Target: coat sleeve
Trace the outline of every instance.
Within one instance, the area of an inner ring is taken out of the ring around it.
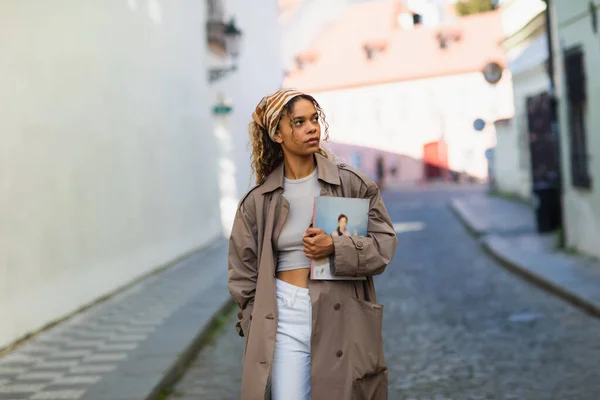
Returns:
[[[391,261],[398,242],[396,234],[378,188],[373,182],[367,184],[367,188],[365,197],[369,199],[370,204],[367,236],[350,237],[346,236],[333,236],[334,250],[332,265],[333,275],[338,276],[356,277],[382,274],[386,267]]]
[[[235,217],[229,241],[228,256],[228,285],[229,291],[235,302],[241,310],[238,314],[238,320],[236,328],[240,336],[245,336],[248,332],[256,288],[258,267],[257,262],[257,238],[254,208],[242,203],[238,209]]]

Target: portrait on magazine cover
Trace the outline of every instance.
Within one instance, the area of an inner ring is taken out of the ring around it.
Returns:
[[[337,229],[332,232],[331,235],[336,236],[358,236],[357,230],[355,228],[354,233],[353,235],[351,232],[348,223],[349,223],[347,215],[341,214],[338,217],[338,224]]]
[[[354,237],[367,235],[369,204],[368,200],[362,199],[335,197],[316,197],[313,216],[313,223],[315,227],[329,233],[333,236],[347,236]],[[353,279],[364,280],[364,277],[352,278],[346,277],[342,278],[333,276],[331,272],[331,266],[329,257],[324,259],[312,260],[310,278],[315,279],[333,280],[340,279]]]
[[[334,236],[366,236],[367,232],[368,215],[368,205],[363,199],[350,199],[346,198],[342,200],[335,197],[319,197],[317,200],[317,206],[315,212],[315,225],[324,231]]]

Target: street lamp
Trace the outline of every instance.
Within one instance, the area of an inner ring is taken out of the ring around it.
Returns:
[[[239,52],[242,33],[236,25],[235,23],[235,19],[231,18],[229,22],[225,27],[224,31],[226,42],[226,49],[228,53],[232,58],[237,59]]]
[[[223,77],[229,73],[235,71],[237,68],[237,60],[239,53],[242,33],[235,23],[235,19],[233,17],[227,24],[223,26],[223,32],[225,40],[225,48],[227,56],[231,59],[231,64],[229,67],[221,68],[213,68],[209,70],[209,81],[212,82],[216,81]]]

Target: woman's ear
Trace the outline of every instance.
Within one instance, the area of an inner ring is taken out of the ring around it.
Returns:
[[[279,144],[282,144],[283,140],[282,141],[281,135],[279,130],[278,129],[274,136],[274,141]]]

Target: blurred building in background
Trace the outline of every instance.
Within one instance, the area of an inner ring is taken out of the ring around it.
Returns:
[[[280,12],[278,20],[281,34],[281,58],[283,66],[287,71],[295,69],[296,56],[301,53],[323,34],[329,24],[333,23],[342,16],[348,6],[372,1],[374,0],[278,0]],[[404,4],[412,10],[422,16],[421,24],[428,26],[435,26],[443,20],[446,11],[452,9],[454,5],[445,0],[405,0]]]
[[[283,76],[283,69],[280,56],[280,37],[277,19],[279,10],[276,1],[265,2],[258,7],[255,3],[244,0],[208,0],[209,12],[209,27],[215,26],[214,36],[209,30],[209,55],[210,105],[213,111],[214,131],[218,142],[219,160],[213,169],[218,172],[221,192],[220,207],[222,221],[225,234],[229,233],[240,197],[255,183],[250,180],[251,171],[250,166],[248,125],[251,120],[251,114],[262,97],[280,88]]]
[[[566,246],[600,257],[600,249],[598,245],[600,234],[600,190],[598,190],[598,177],[600,177],[600,137],[597,133],[600,129],[600,99],[598,89],[600,85],[600,14],[598,1],[570,0],[552,0],[550,9],[554,67],[558,105],[561,158],[563,177],[563,198],[564,228],[566,235]]]
[[[502,43],[507,52],[508,67],[512,73],[515,111],[514,118],[503,119],[496,122],[497,144],[495,151],[495,184],[497,189],[503,192],[515,194],[525,199],[531,199],[532,195],[531,132],[529,125],[536,114],[536,100],[549,101],[550,84],[547,67],[548,59],[548,46],[546,34],[545,12],[546,6],[543,0],[514,0],[504,5],[501,10],[502,22],[505,37]],[[549,108],[545,108],[542,118],[546,121],[550,121]],[[546,132],[550,133],[549,124],[545,124]]]
[[[504,2],[501,11],[505,38],[502,45],[508,50],[509,67],[513,74],[515,110],[514,118],[497,121],[497,146],[495,152],[496,185],[500,190],[533,199],[539,231],[562,229],[562,245],[596,256],[600,256],[597,244],[600,233],[600,193],[594,185],[594,176],[600,176],[600,164],[593,161],[600,156],[600,138],[590,133],[600,130],[600,117],[591,111],[600,108],[600,101],[594,93],[600,82],[597,72],[600,68],[600,26],[597,2],[578,0],[513,0]]]
[[[288,72],[284,84],[314,94],[325,110],[330,126],[331,149],[337,155],[376,178],[382,163],[386,184],[392,185],[444,176],[451,172],[463,174],[484,181],[488,174],[487,149],[495,146],[494,121],[513,114],[510,72],[494,85],[487,83],[482,72],[487,64],[494,62],[501,66],[505,64],[504,51],[498,44],[502,38],[500,15],[495,11],[461,18],[452,15],[438,20],[436,24],[423,24],[424,17],[402,1],[380,0],[347,6],[339,18],[327,24],[310,46],[296,56],[294,69]],[[479,119],[485,124],[476,130],[473,123]],[[453,10],[453,6],[446,3],[445,10]]]
[[[501,11],[505,37],[503,44],[508,53],[510,70],[513,76],[515,115],[512,119],[497,121],[497,146],[495,150],[495,187],[503,192],[515,194],[524,199],[533,200],[538,229],[541,232],[551,232],[559,228],[562,222],[560,186],[561,187],[560,157],[558,143],[555,100],[550,68],[551,63],[547,33],[547,4],[541,0],[512,0],[503,5]]]
[[[316,38],[320,36],[323,27],[330,23],[339,17],[345,8],[353,0],[278,0],[279,9],[278,20],[280,31],[280,52],[281,62],[285,71],[294,68],[296,55],[308,47]]]
[[[0,3],[0,53],[4,56],[0,68],[1,105],[0,134],[1,142],[0,259],[0,348],[106,295],[177,258],[206,245],[221,236],[230,205],[249,186],[248,139],[247,128],[250,112],[264,93],[278,88],[281,81],[276,2],[253,7],[243,0],[183,2],[144,0],[29,2],[10,0]],[[233,198],[222,201],[223,193]]]

